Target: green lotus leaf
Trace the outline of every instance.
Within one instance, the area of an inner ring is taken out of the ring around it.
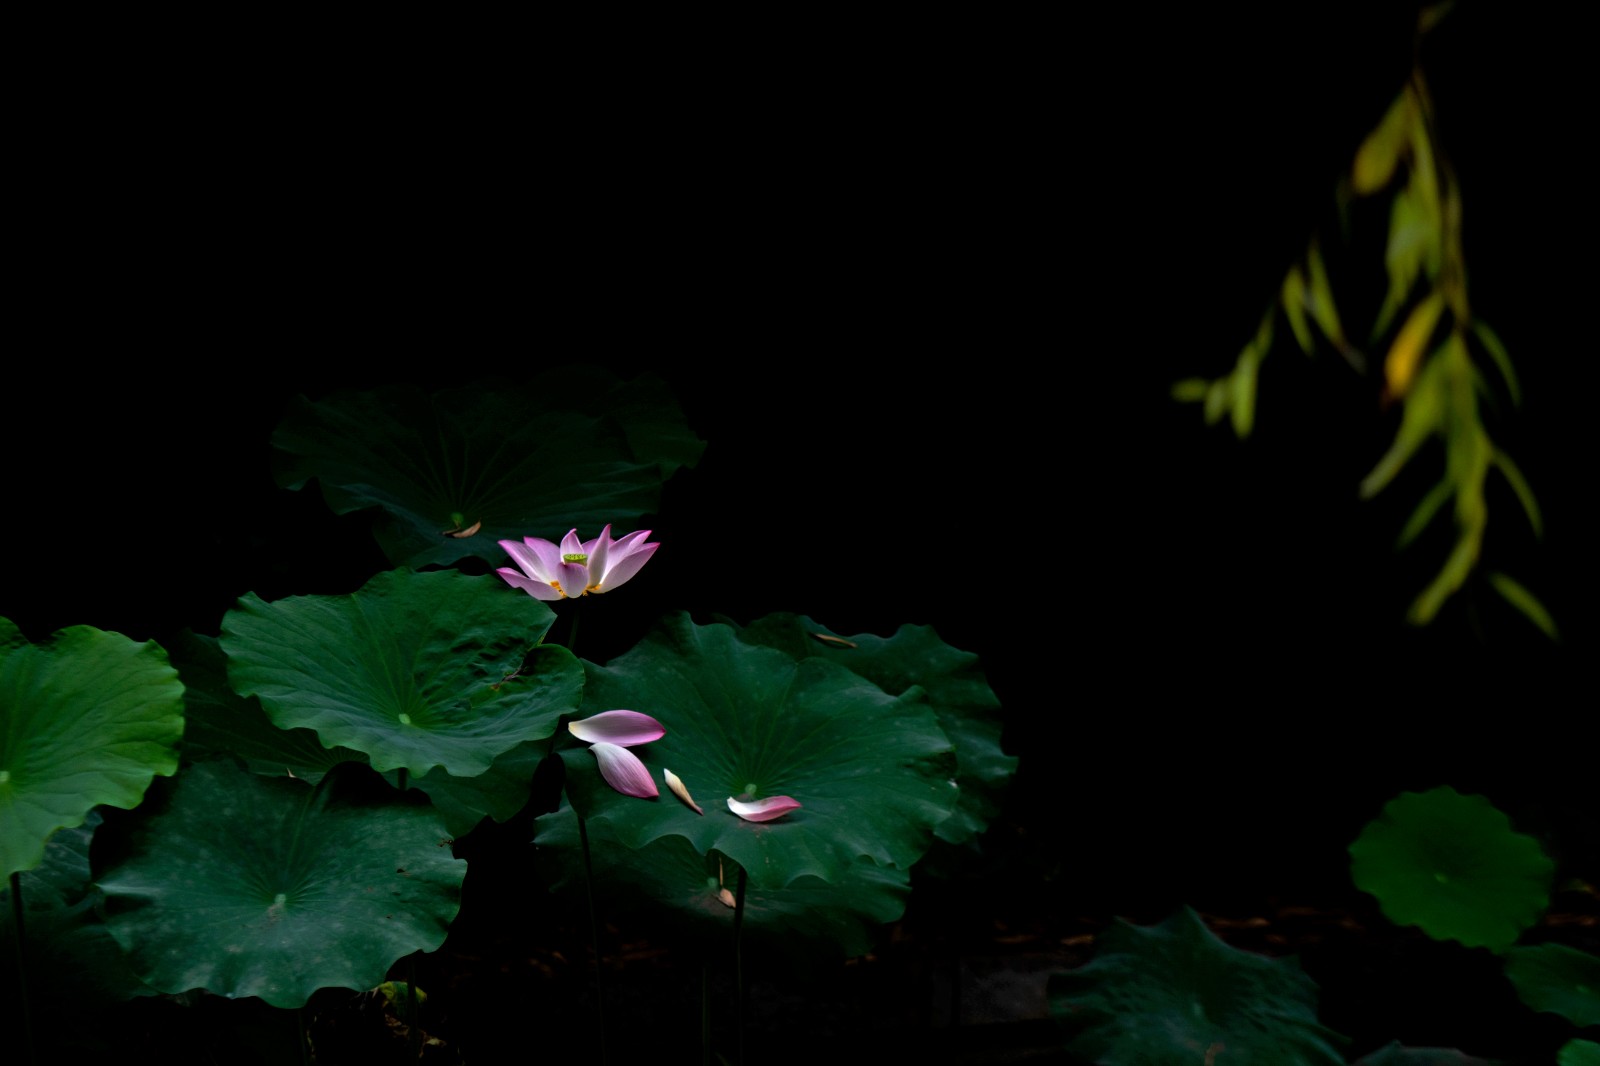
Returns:
[[[540,763],[549,753],[549,741],[522,743],[496,757],[487,771],[472,777],[454,777],[440,767],[411,782],[411,786],[429,794],[453,837],[465,836],[487,816],[500,823],[509,820],[525,806],[530,798],[533,779]]]
[[[469,556],[505,562],[498,540],[535,535],[558,541],[571,527],[590,538],[611,522],[619,535],[631,531],[639,518],[658,511],[662,484],[677,468],[697,461],[705,444],[693,435],[664,382],[649,374],[626,383],[605,371],[575,364],[520,383],[490,380],[465,388],[429,393],[417,387],[396,385],[360,393],[336,393],[317,403],[299,397],[273,434],[281,486],[299,490],[315,477],[336,514],[377,507],[376,537],[392,563],[418,569],[431,564],[447,566]]]
[[[441,844],[445,831],[435,811],[419,801],[405,802],[364,768],[351,763],[327,775],[319,785],[252,774],[229,759],[192,765],[175,779],[161,806],[127,822],[123,861],[107,870],[98,882],[106,895],[107,925],[145,981],[167,994],[199,988],[230,997],[256,996],[277,1007],[299,1007],[320,987],[371,988],[382,981],[391,963],[408,954],[439,948],[457,912],[466,863]]]
[[[890,639],[867,634],[845,637],[805,617],[786,613],[766,616],[740,631],[741,639],[778,648],[798,658],[812,656],[824,658],[848,668],[894,695],[917,685],[924,691],[956,753],[960,798],[955,812],[935,829],[938,837],[949,844],[962,844],[981,834],[999,811],[999,795],[1014,773],[1018,759],[1002,752],[998,701],[979,667],[978,655],[960,651],[943,642],[931,626],[902,625]]]
[[[439,765],[458,778],[486,772],[496,757],[525,741],[550,737],[561,715],[577,708],[583,679],[580,663],[562,647],[538,645],[554,617],[550,608],[491,577],[473,577],[453,571],[418,573],[400,570],[380,574],[349,596],[300,596],[267,603],[250,593],[224,618],[222,642],[234,691],[258,698],[276,727],[314,729],[324,746],[344,746],[367,753],[375,770],[404,768],[417,778]]]
[[[1395,1041],[1355,1061],[1351,1066],[1492,1066],[1491,1061],[1467,1055],[1456,1049],[1413,1047],[1406,1047]]]
[[[367,762],[365,754],[352,748],[323,746],[314,730],[307,728],[282,729],[275,725],[255,697],[241,697],[229,687],[226,660],[217,639],[184,631],[169,642],[168,652],[184,683],[186,720],[182,752],[193,762],[226,754],[242,759],[254,773],[294,776],[315,785],[324,774],[345,761]]]
[[[1216,1059],[1281,1066],[1335,1066],[1344,1060],[1331,1044],[1344,1039],[1316,1022],[1316,986],[1293,959],[1275,959],[1231,947],[1211,933],[1193,910],[1185,906],[1157,926],[1138,927],[1119,920],[1098,937],[1095,957],[1089,964],[1051,976],[1048,987],[1051,1011],[1068,1033],[1069,1051],[1101,1066],[1162,1066]]]
[[[1398,925],[1416,925],[1434,939],[1454,939],[1469,947],[1483,946],[1498,952],[1510,947],[1547,907],[1549,887],[1555,867],[1533,838],[1513,832],[1509,818],[1482,796],[1461,794],[1447,786],[1420,793],[1403,793],[1391,800],[1350,846],[1352,878],[1358,888],[1376,897],[1384,914]]]
[[[1506,974],[1524,1004],[1533,1010],[1558,1014],[1579,1027],[1600,1025],[1600,957],[1560,944],[1510,948],[1506,956]]]
[[[1560,1048],[1557,1054],[1557,1066],[1600,1066],[1600,1043],[1584,1040],[1575,1039],[1569,1041]]]
[[[183,732],[183,686],[160,646],[85,626],[67,627],[43,645],[28,644],[9,621],[0,630],[0,880],[39,864],[47,842],[58,829],[77,827],[96,804],[129,809],[138,805],[155,775],[170,776],[178,769],[177,744]]]
[[[702,856],[716,850],[745,868],[752,885],[779,889],[806,875],[836,884],[863,855],[882,865],[908,868],[932,845],[933,831],[956,804],[950,743],[919,688],[893,696],[853,672],[819,658],[796,659],[778,650],[742,642],[728,625],[697,626],[683,613],[663,622],[630,651],[602,667],[585,662],[584,716],[619,708],[650,714],[663,724],[664,738],[632,750],[659,783],[670,768],[706,812],[699,815],[665,789],[655,799],[638,799],[615,792],[602,781],[594,755],[580,746],[563,749],[567,794],[580,815],[608,825],[625,847],[636,848],[669,835],[683,836]],[[764,824],[744,821],[728,809],[728,798],[756,799],[792,796],[802,807]]]
[[[132,972],[121,950],[95,912],[98,893],[90,884],[89,846],[95,829],[102,821],[99,811],[91,811],[81,826],[57,831],[47,844],[41,864],[19,875],[24,914],[25,961],[30,1002],[40,1021],[54,1014],[50,1022],[73,1026],[74,1014],[92,1003],[105,1003],[156,993]],[[13,958],[15,950],[14,906],[8,881],[0,886],[0,957]]]
[[[307,728],[281,729],[275,726],[257,699],[240,697],[228,687],[225,658],[216,639],[183,632],[172,642],[171,655],[186,685],[186,729],[183,750],[193,759],[229,755],[241,758],[253,772],[296,777],[315,785],[324,774],[343,762],[371,763],[365,753],[343,746],[324,748],[314,730]],[[432,798],[453,837],[467,835],[486,815],[505,822],[526,804],[534,770],[549,748],[548,742],[525,742],[497,756],[486,772],[470,778],[453,777],[440,766],[409,783]],[[391,770],[385,776],[394,784],[398,774]]]
[[[826,945],[851,957],[871,951],[883,926],[902,917],[910,889],[908,872],[860,858],[836,876],[833,883],[805,875],[782,887],[747,887],[743,930],[749,935],[764,936],[787,947]],[[594,886],[600,898],[633,902],[640,901],[688,926],[702,943],[718,941],[706,938],[731,933],[734,911],[720,892],[736,893],[738,866],[716,854],[702,855],[682,836],[667,836],[634,850],[620,845],[606,823],[593,822],[589,834]],[[575,895],[584,889],[585,880],[576,816],[569,805],[538,819],[535,843],[541,862],[548,863],[552,889]]]

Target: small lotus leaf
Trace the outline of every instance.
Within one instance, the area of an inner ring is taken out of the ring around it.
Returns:
[[[648,374],[627,383],[604,371],[575,364],[520,383],[490,380],[470,387],[429,393],[415,386],[389,386],[362,393],[337,393],[315,403],[302,398],[293,404],[272,438],[280,460],[279,484],[298,490],[316,477],[331,508],[341,514],[371,507],[381,511],[375,534],[392,563],[410,567],[447,566],[469,556],[505,562],[498,540],[534,535],[557,540],[573,526],[592,537],[607,523],[616,523],[618,535],[631,530],[630,522],[658,509],[662,484],[679,466],[697,462],[705,444],[694,436],[662,380]]]
[[[370,988],[382,981],[391,963],[407,954],[438,948],[457,912],[466,864],[441,845],[445,828],[429,806],[401,801],[366,769],[352,763],[326,776],[319,785],[252,774],[230,760],[194,764],[178,776],[160,808],[128,821],[124,860],[101,876],[110,930],[145,981],[165,993],[199,988],[230,997],[256,996],[277,1007],[301,1007],[318,987]]]
[[[1048,988],[1051,1011],[1069,1035],[1069,1051],[1101,1066],[1157,1066],[1231,1058],[1240,1063],[1271,1063],[1275,1066],[1336,1066],[1344,1061],[1331,1042],[1343,1039],[1316,1022],[1316,985],[1292,959],[1275,959],[1230,947],[1210,932],[1194,911],[1185,906],[1158,926],[1138,927],[1119,920],[1098,937],[1095,959],[1086,965],[1052,976]]]
[[[1533,1010],[1558,1014],[1579,1027],[1600,1025],[1600,957],[1560,944],[1510,948],[1506,957],[1506,974],[1522,1001]]]
[[[1416,925],[1434,939],[1454,939],[1470,947],[1482,946],[1498,952],[1510,947],[1546,908],[1554,865],[1533,838],[1512,831],[1509,818],[1482,796],[1461,794],[1447,786],[1420,793],[1405,792],[1391,800],[1350,846],[1353,880],[1358,888],[1376,897],[1385,915],[1398,925]]]
[[[931,626],[902,625],[890,639],[867,634],[844,637],[803,616],[775,613],[739,631],[741,639],[778,648],[798,658],[815,655],[846,667],[892,694],[900,694],[915,685],[922,688],[956,751],[960,797],[956,810],[935,829],[938,837],[949,844],[962,844],[981,834],[999,810],[999,796],[1015,771],[1018,759],[1002,752],[1000,706],[979,665],[978,655],[958,650],[943,642]]]
[[[817,658],[797,660],[775,649],[742,642],[727,624],[695,625],[682,613],[662,623],[632,650],[603,667],[586,664],[583,716],[613,709],[632,709],[658,718],[667,732],[661,740],[632,749],[659,784],[664,768],[675,772],[706,812],[701,816],[664,789],[658,798],[646,800],[620,795],[602,782],[594,756],[581,745],[562,749],[570,802],[584,817],[605,822],[623,845],[634,849],[666,836],[683,836],[702,856],[716,850],[746,868],[752,885],[781,889],[805,875],[836,883],[863,855],[882,865],[908,868],[930,847],[935,829],[957,802],[950,743],[919,688],[894,696],[849,670]],[[727,798],[756,799],[787,794],[802,806],[771,822],[743,821],[727,808]]]
[[[24,641],[14,625],[0,626],[0,880],[39,864],[47,842],[58,829],[77,827],[96,804],[129,809],[138,805],[155,775],[170,776],[178,769],[177,744],[183,732],[183,686],[161,647],[82,625],[57,631],[51,642],[35,646]]]
[[[782,941],[788,947],[826,944],[850,957],[871,951],[883,926],[902,917],[910,889],[908,872],[861,858],[834,878],[834,883],[803,875],[784,887],[747,887],[744,920],[746,933]],[[721,895],[722,888],[734,897],[739,867],[715,854],[702,855],[682,836],[666,836],[635,850],[621,846],[605,823],[595,822],[588,831],[595,888],[605,895],[641,898],[696,929],[701,938],[732,929],[734,910]],[[541,857],[551,861],[554,890],[582,889],[585,878],[575,812],[565,804],[559,811],[540,817],[535,842]]]
[[[582,684],[582,666],[565,648],[538,645],[554,617],[548,607],[490,577],[474,577],[452,571],[417,573],[401,570],[380,574],[350,596],[300,596],[269,603],[249,594],[225,618],[222,640],[231,683],[240,696],[256,695],[278,728],[313,728],[325,746],[343,745],[366,753],[377,770],[404,768],[419,778],[437,765],[462,778],[486,772],[496,757],[525,741],[550,737],[561,715],[576,709]]]

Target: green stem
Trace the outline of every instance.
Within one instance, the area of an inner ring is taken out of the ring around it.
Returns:
[[[745,985],[742,960],[742,927],[744,912],[747,878],[745,869],[741,865],[737,886],[734,919],[734,941],[737,1017],[737,1066],[745,1066]]]
[[[309,1045],[309,1039],[305,1020],[304,1005],[295,1009],[298,1051],[298,1061],[304,1066],[310,1066]]]
[[[600,1060],[603,1065],[608,1062],[607,1032],[604,1013],[603,967],[602,966],[597,914],[593,888],[593,879],[590,848],[585,819],[574,809],[577,820],[585,873],[585,886],[590,919],[592,944],[595,967],[595,984],[600,1051]]]
[[[21,1012],[22,1030],[22,1049],[29,1064],[37,1064],[31,1028],[31,1014],[28,1000],[25,962],[24,957],[25,946],[24,931],[24,906],[19,871],[13,871],[9,879],[15,922],[14,952],[18,984],[18,1004]]]
[[[710,977],[710,961],[703,958],[701,970],[701,1018],[702,1062],[703,1066],[711,1066],[712,1059],[711,1046]]]
[[[576,641],[578,634],[580,611],[583,600],[581,597],[576,599],[569,600],[572,606],[569,612],[570,618],[566,647],[576,657]]]

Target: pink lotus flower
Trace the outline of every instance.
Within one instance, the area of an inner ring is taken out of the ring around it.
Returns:
[[[590,744],[599,764],[601,775],[612,788],[626,795],[642,798],[656,797],[659,793],[648,769],[628,748],[660,739],[665,733],[664,727],[651,716],[630,710],[619,709],[603,712],[582,720],[570,722],[567,728],[575,737]]]
[[[551,601],[613,591],[632,578],[657,550],[659,543],[645,541],[651,531],[638,531],[613,540],[609,523],[597,538],[580,542],[575,529],[568,532],[559,545],[541,538],[528,537],[521,543],[507,539],[499,542],[520,569],[500,568],[496,571],[506,582],[541,600]]]

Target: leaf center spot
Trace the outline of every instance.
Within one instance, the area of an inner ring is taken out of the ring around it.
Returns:
[[[408,725],[412,724],[409,714],[405,713],[401,713],[399,716],[399,722],[403,725]]]
[[[0,770],[0,784],[5,784],[9,782],[11,775],[9,770]]]
[[[1450,879],[1446,873],[1442,872],[1435,872],[1434,877],[1437,883],[1442,884],[1448,883]]]

